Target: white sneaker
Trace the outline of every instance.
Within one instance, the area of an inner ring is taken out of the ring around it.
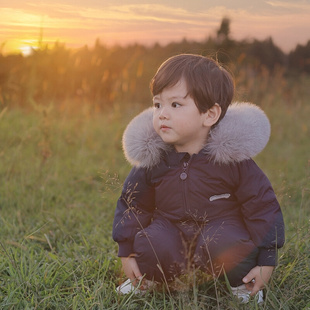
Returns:
[[[248,303],[250,299],[251,296],[250,295],[251,292],[247,290],[245,285],[243,284],[237,287],[231,287],[232,294],[237,297],[240,301],[242,303]],[[255,298],[258,304],[262,304],[264,302],[263,297],[263,292],[261,289],[255,296]]]
[[[128,294],[133,292],[134,294],[138,294],[140,290],[133,285],[130,279],[127,279],[126,281],[116,288],[116,292],[120,294]]]
[[[145,294],[148,290],[155,289],[156,285],[156,283],[152,281],[145,279],[144,279],[142,284],[141,281],[137,287],[136,287],[133,285],[130,279],[127,279],[126,281],[116,288],[116,292],[123,295],[131,293],[136,294]]]

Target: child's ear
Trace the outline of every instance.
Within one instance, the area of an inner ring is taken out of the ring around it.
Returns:
[[[208,127],[210,127],[215,124],[218,120],[221,114],[221,108],[218,103],[215,103],[205,114],[205,118],[204,125]]]

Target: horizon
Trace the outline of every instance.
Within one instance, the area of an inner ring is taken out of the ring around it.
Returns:
[[[156,4],[143,1],[118,0],[110,1],[93,0],[89,3],[84,0],[66,0],[61,2],[55,2],[50,0],[26,2],[19,0],[11,0],[9,4],[5,4],[0,0],[0,34],[1,54],[7,54],[20,53],[24,55],[30,54],[31,50],[39,47],[40,42],[46,46],[60,42],[68,48],[93,47],[98,39],[101,44],[110,47],[116,45],[126,46],[134,43],[150,46],[156,43],[164,45],[185,39],[189,41],[201,41],[215,35],[220,26],[222,19],[226,16],[230,21],[230,38],[237,41],[246,40],[264,40],[271,37],[275,45],[279,47],[284,53],[289,53],[299,44],[304,45],[310,40],[310,4],[308,0],[256,1],[255,4],[246,0],[240,0],[232,2],[228,0],[209,0],[207,4],[200,0],[196,0],[189,3],[185,0],[180,0],[177,4],[172,1],[159,0]]]

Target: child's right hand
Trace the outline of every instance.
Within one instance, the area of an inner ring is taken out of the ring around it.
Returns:
[[[251,291],[251,296],[253,296],[258,293],[258,291],[262,289],[266,286],[270,279],[273,271],[275,267],[273,266],[257,266],[250,270],[250,272],[243,278],[243,282],[244,282],[247,288],[247,289]]]
[[[142,275],[140,271],[137,263],[135,258],[131,256],[127,257],[121,257],[121,260],[124,272],[126,275],[131,281],[134,286],[137,286],[140,281],[141,281],[142,277]]]

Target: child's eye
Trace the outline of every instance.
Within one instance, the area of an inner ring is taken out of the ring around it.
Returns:
[[[160,103],[153,103],[153,107],[156,109],[160,108]]]
[[[175,102],[174,102],[170,105],[174,108],[176,108],[181,106],[179,103]]]

